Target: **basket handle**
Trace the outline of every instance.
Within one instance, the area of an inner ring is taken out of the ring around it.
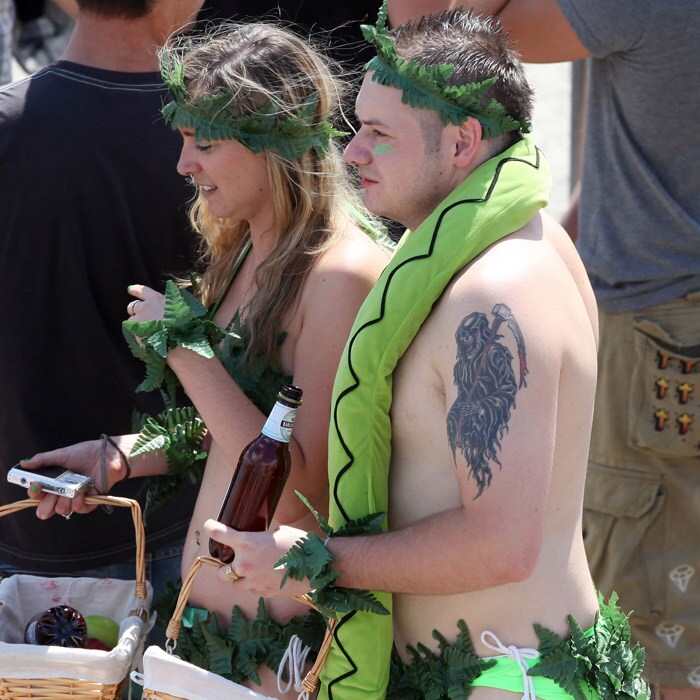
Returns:
[[[85,496],[84,503],[92,505],[107,505],[130,508],[135,532],[136,554],[135,558],[136,562],[135,596],[138,601],[144,601],[132,614],[137,615],[143,619],[147,618],[148,614],[145,603],[147,592],[145,578],[145,534],[140,504],[135,500],[121,497],[105,496]],[[36,507],[42,501],[38,499],[27,499],[0,506],[0,518],[28,508]]]
[[[173,654],[175,650],[181,629],[181,619],[196,577],[202,566],[222,567],[222,562],[215,558],[200,555],[193,563],[181,587],[175,609],[167,626],[165,647],[168,653]],[[320,672],[327,658],[333,639],[333,634],[338,621],[327,618],[327,627],[322,644],[314,664],[303,680],[302,685],[303,690],[313,694],[318,686]],[[312,608],[317,609],[309,595],[304,594],[293,597],[298,601]]]

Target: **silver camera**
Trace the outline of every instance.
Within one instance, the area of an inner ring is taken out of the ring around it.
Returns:
[[[39,484],[44,492],[51,493],[69,498],[73,498],[79,493],[83,492],[93,483],[91,478],[57,467],[44,467],[33,470],[22,469],[19,465],[14,465],[7,474],[7,482],[28,488],[34,483]]]

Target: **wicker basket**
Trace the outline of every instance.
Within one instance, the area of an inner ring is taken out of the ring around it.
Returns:
[[[175,609],[167,628],[166,653],[157,647],[149,647],[144,654],[143,661],[144,673],[141,681],[144,687],[143,700],[214,700],[220,698],[228,700],[275,700],[182,660],[174,654],[181,627],[181,619],[196,576],[202,566],[222,566],[220,561],[210,557],[200,557],[195,560],[183,583]],[[318,675],[330,648],[334,624],[331,623],[316,661],[304,680],[303,690],[308,696],[316,690],[318,683]],[[299,596],[297,600],[313,607],[311,599],[307,596]]]
[[[15,700],[64,700],[73,699],[116,700],[121,688],[143,647],[152,592],[145,580],[145,537],[139,502],[130,499],[105,496],[85,497],[85,503],[130,508],[135,529],[136,545],[136,581],[122,581],[110,579],[57,577],[53,578],[19,575],[11,576],[0,581],[0,697]],[[85,615],[102,614],[121,620],[119,642],[112,651],[39,646],[23,643],[24,627],[28,618],[23,606],[35,606],[30,615],[56,604],[71,604]],[[37,506],[40,500],[28,499],[0,507],[0,517]]]

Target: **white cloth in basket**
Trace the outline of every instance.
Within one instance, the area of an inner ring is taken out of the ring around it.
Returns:
[[[157,692],[169,694],[185,700],[276,700],[193,665],[165,652],[157,646],[149,646],[143,657],[143,688]]]
[[[16,679],[63,678],[88,681],[105,684],[118,684],[127,676],[143,644],[148,625],[139,618],[128,614],[136,607],[133,581],[110,579],[57,577],[49,578],[26,575],[14,575],[0,581],[0,678]],[[120,623],[119,644],[110,652],[96,650],[72,649],[24,644],[24,630],[30,618],[48,608],[60,604],[70,605],[85,615],[104,615]],[[146,609],[151,608],[152,588],[147,583]]]

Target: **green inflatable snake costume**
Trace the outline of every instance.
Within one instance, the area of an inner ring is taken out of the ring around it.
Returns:
[[[546,160],[530,138],[524,138],[501,154],[483,163],[435,209],[416,230],[405,234],[393,258],[361,308],[347,342],[334,385],[329,445],[330,523],[335,529],[350,520],[388,509],[388,478],[391,444],[392,373],[442,293],[454,276],[493,243],[521,228],[548,202],[550,175]],[[355,611],[340,618],[322,675],[322,687],[319,698],[337,700],[372,700],[385,697],[393,636],[391,617]],[[377,597],[390,609],[391,595],[377,592]]]

